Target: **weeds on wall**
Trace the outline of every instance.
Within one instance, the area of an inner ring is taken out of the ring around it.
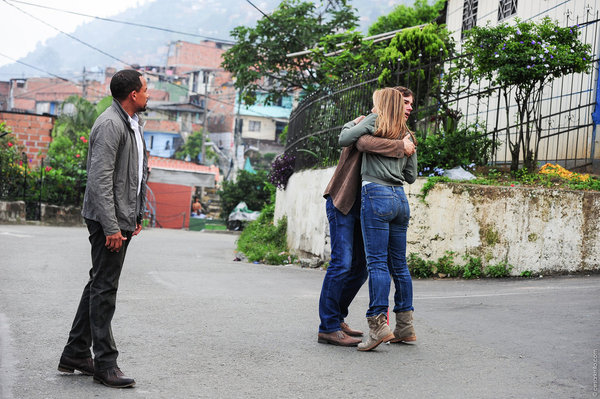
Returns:
[[[419,279],[424,278],[438,277],[442,278],[449,277],[469,279],[481,278],[485,277],[490,278],[501,278],[509,276],[514,267],[505,261],[490,265],[484,266],[481,258],[468,255],[461,256],[465,264],[458,263],[457,259],[457,253],[450,251],[446,251],[445,255],[437,259],[437,261],[421,259],[416,253],[410,253],[407,259],[407,263],[412,276]]]
[[[287,218],[283,218],[274,224],[274,216],[275,202],[272,198],[272,203],[264,207],[258,219],[248,224],[243,231],[237,243],[237,249],[245,255],[249,261],[274,265],[288,264],[295,261],[295,256],[291,255],[287,247]]]

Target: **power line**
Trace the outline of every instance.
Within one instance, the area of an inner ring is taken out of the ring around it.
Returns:
[[[52,28],[78,42],[109,57],[127,66],[130,66],[130,64],[106,52],[83,41],[72,35],[65,32],[60,29],[29,13],[23,10],[17,6],[8,2],[7,0],[2,0],[3,2],[12,7],[27,15],[36,20]]]
[[[82,13],[62,9],[16,0],[8,0],[8,2],[13,2],[56,11],[81,16],[87,17],[109,22],[141,27],[151,29],[197,37],[206,39],[225,43],[234,44],[232,40],[214,38],[207,36],[186,32],[174,30],[169,28],[166,28],[143,24],[132,22],[124,21],[108,18],[100,17]]]

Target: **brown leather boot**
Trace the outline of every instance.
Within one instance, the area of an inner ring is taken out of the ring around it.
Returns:
[[[413,342],[417,340],[415,332],[412,321],[413,321],[413,311],[406,311],[402,312],[396,312],[396,326],[394,330],[394,338],[390,342],[394,343],[405,342]]]
[[[362,341],[359,339],[350,337],[341,331],[336,331],[329,333],[318,333],[318,342],[320,343],[336,345],[341,346],[356,346]]]
[[[118,367],[114,366],[109,368],[105,370],[95,370],[93,378],[94,382],[103,384],[106,386],[114,388],[122,388],[133,387],[135,384],[135,380],[132,378],[126,377]]]
[[[346,334],[350,336],[358,337],[362,337],[364,335],[362,331],[352,329],[347,323],[343,322],[341,323],[340,324],[341,330]]]
[[[94,374],[94,365],[93,361],[91,357],[79,358],[74,358],[67,356],[63,354],[59,361],[58,370],[61,372],[70,373],[74,373],[75,370],[80,371],[82,374],[90,376]]]
[[[394,335],[391,330],[387,324],[387,318],[386,314],[382,313],[375,316],[367,317],[369,328],[369,334],[366,342],[361,343],[357,346],[359,351],[368,351],[373,349],[383,342],[387,342],[394,338]]]

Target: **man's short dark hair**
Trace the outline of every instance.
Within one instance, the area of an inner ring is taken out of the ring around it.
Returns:
[[[142,76],[140,72],[132,69],[125,69],[117,72],[112,78],[110,84],[111,95],[116,99],[121,101],[125,99],[133,91],[138,91],[141,89],[142,85],[140,78]]]
[[[410,89],[403,86],[395,86],[397,87],[393,87],[393,88],[401,93],[403,97],[413,97],[413,93]]]

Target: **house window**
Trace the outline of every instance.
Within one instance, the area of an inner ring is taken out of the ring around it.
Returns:
[[[249,131],[256,132],[260,131],[261,129],[261,122],[259,121],[249,121]]]
[[[499,4],[498,13],[498,21],[500,21],[513,15],[516,14],[517,10],[517,0],[500,0]]]
[[[476,26],[477,16],[478,0],[464,0],[463,11],[463,17],[462,30],[461,37],[464,37],[465,32]]]

